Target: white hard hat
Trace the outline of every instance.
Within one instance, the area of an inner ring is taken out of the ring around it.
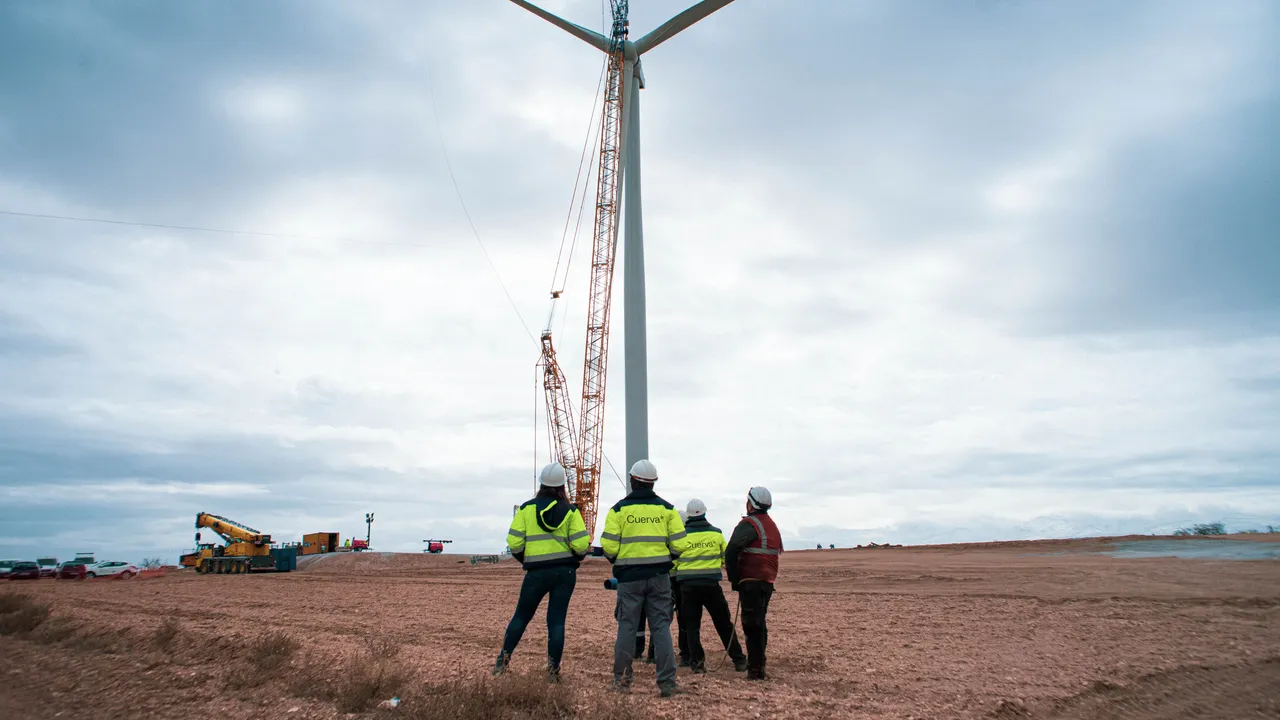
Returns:
[[[690,500],[687,505],[686,512],[688,517],[692,517],[705,516],[707,509],[704,502],[695,498]]]
[[[564,467],[558,463],[550,463],[542,468],[539,477],[539,482],[542,486],[551,487],[563,487],[566,483],[566,475]]]
[[[655,482],[658,478],[658,474],[656,468],[653,463],[646,459],[642,459],[635,462],[629,471],[629,475],[636,479],[649,482]]]
[[[750,489],[748,495],[748,501],[754,509],[765,509],[771,507],[772,503],[771,493],[767,488],[760,486],[755,486]]]

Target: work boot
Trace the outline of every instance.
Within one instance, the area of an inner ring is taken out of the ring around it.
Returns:
[[[495,663],[493,671],[493,675],[497,676],[503,674],[509,665],[510,654],[501,651]]]
[[[673,682],[661,684],[659,685],[660,697],[665,698],[685,693],[685,690],[673,681]]]
[[[705,662],[698,662],[696,663],[691,663],[689,666],[693,674],[706,674],[707,670]]]
[[[615,675],[613,680],[609,687],[610,691],[620,693],[630,693],[631,689],[631,677],[621,677]]]
[[[733,662],[735,671],[740,672],[744,672],[748,670],[748,660],[744,657],[742,658],[734,659]]]
[[[561,679],[560,674],[560,666],[549,659],[546,668],[547,681],[552,684],[559,683]]]
[[[749,680],[763,680],[767,679],[767,675],[763,666],[759,668],[748,668],[746,678]]]

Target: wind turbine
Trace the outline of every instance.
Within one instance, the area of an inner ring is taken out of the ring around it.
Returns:
[[[620,42],[623,55],[622,116],[620,159],[624,200],[624,264],[623,287],[626,462],[628,470],[638,459],[648,458],[647,352],[644,261],[641,184],[639,90],[645,87],[640,57],[734,0],[703,0],[681,12],[633,43],[628,37],[628,0],[611,0],[613,11],[612,37],[608,37],[563,19],[525,0],[510,1],[605,53],[615,52]]]

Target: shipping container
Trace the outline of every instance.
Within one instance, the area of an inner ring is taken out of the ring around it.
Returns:
[[[339,533],[332,533],[321,532],[317,533],[304,534],[303,539],[303,546],[301,552],[305,555],[334,552],[338,549]]]
[[[297,547],[280,547],[271,549],[271,555],[275,563],[275,570],[278,572],[287,572],[296,570],[297,564]]]

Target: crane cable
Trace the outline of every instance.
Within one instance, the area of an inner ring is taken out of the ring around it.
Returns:
[[[555,299],[562,295],[567,284],[577,239],[580,235],[581,224],[585,208],[585,202],[595,166],[587,164],[587,154],[593,135],[598,139],[595,145],[599,145],[600,134],[603,130],[603,122],[598,129],[595,125],[598,116],[596,112],[597,100],[603,96],[602,89],[611,59],[606,55],[602,63],[601,73],[598,81],[589,122],[574,188],[574,197],[576,195],[583,166],[587,165],[588,172],[578,209],[578,214],[565,267],[565,272],[558,290],[555,282],[559,273],[561,253],[563,252],[564,238],[563,234],[557,256],[557,264],[553,274],[551,291],[552,301],[548,315],[547,330],[551,330],[555,307]],[[612,11],[615,4],[614,0],[601,0],[600,6],[601,18],[601,34],[610,33]],[[565,312],[562,317],[559,335],[563,336],[569,313]],[[573,198],[572,196],[564,233],[568,233],[568,224],[573,215]]]
[[[565,292],[577,240],[580,235],[582,219],[585,213],[585,204],[590,188],[594,165],[587,162],[593,136],[598,140],[603,130],[603,122],[596,124],[598,101],[603,95],[603,84],[611,61],[607,55],[603,62],[591,111],[590,120],[584,142],[564,229],[557,254],[557,260],[551,284],[551,305],[547,320],[547,330],[552,329],[556,300]],[[540,359],[535,365],[535,418],[534,441],[535,469],[537,464],[537,388],[540,383],[536,369],[542,364]],[[606,462],[621,486],[626,489],[625,482],[607,455],[602,453]],[[549,423],[546,430],[548,447],[554,447],[555,437]],[[573,221],[575,200],[577,203],[577,219],[571,236],[568,225]],[[562,314],[560,335],[562,336],[568,312]],[[564,245],[568,238],[570,245],[568,254],[564,254]],[[584,166],[588,169],[585,181],[582,176]],[[578,195],[578,188],[582,187],[582,195]],[[563,276],[560,271],[563,262],[564,268]],[[604,12],[602,0],[602,17]]]
[[[430,63],[428,58],[424,65],[427,76],[429,93],[435,126],[446,167],[462,210],[474,237],[484,257],[494,274],[504,294],[530,339],[535,344],[539,342],[530,329],[491,258],[467,208],[449,158],[438,112]]]
[[[596,127],[596,109],[598,100],[602,95],[602,87],[608,66],[607,57],[601,71],[593,101],[588,127],[584,141],[564,228],[558,250],[556,263],[551,283],[551,306],[548,313],[547,330],[551,330],[556,301],[566,289],[568,278],[585,208],[585,202],[590,188],[593,166],[587,162],[593,134],[598,137],[599,131]],[[577,221],[570,237],[569,226],[573,221],[575,201],[577,201]],[[567,257],[565,253],[565,242],[571,238]],[[577,197],[580,186],[582,190],[581,200]],[[586,179],[582,178],[584,167],[586,168]],[[562,261],[564,265],[564,272],[561,276]],[[564,321],[562,319],[561,333]]]

